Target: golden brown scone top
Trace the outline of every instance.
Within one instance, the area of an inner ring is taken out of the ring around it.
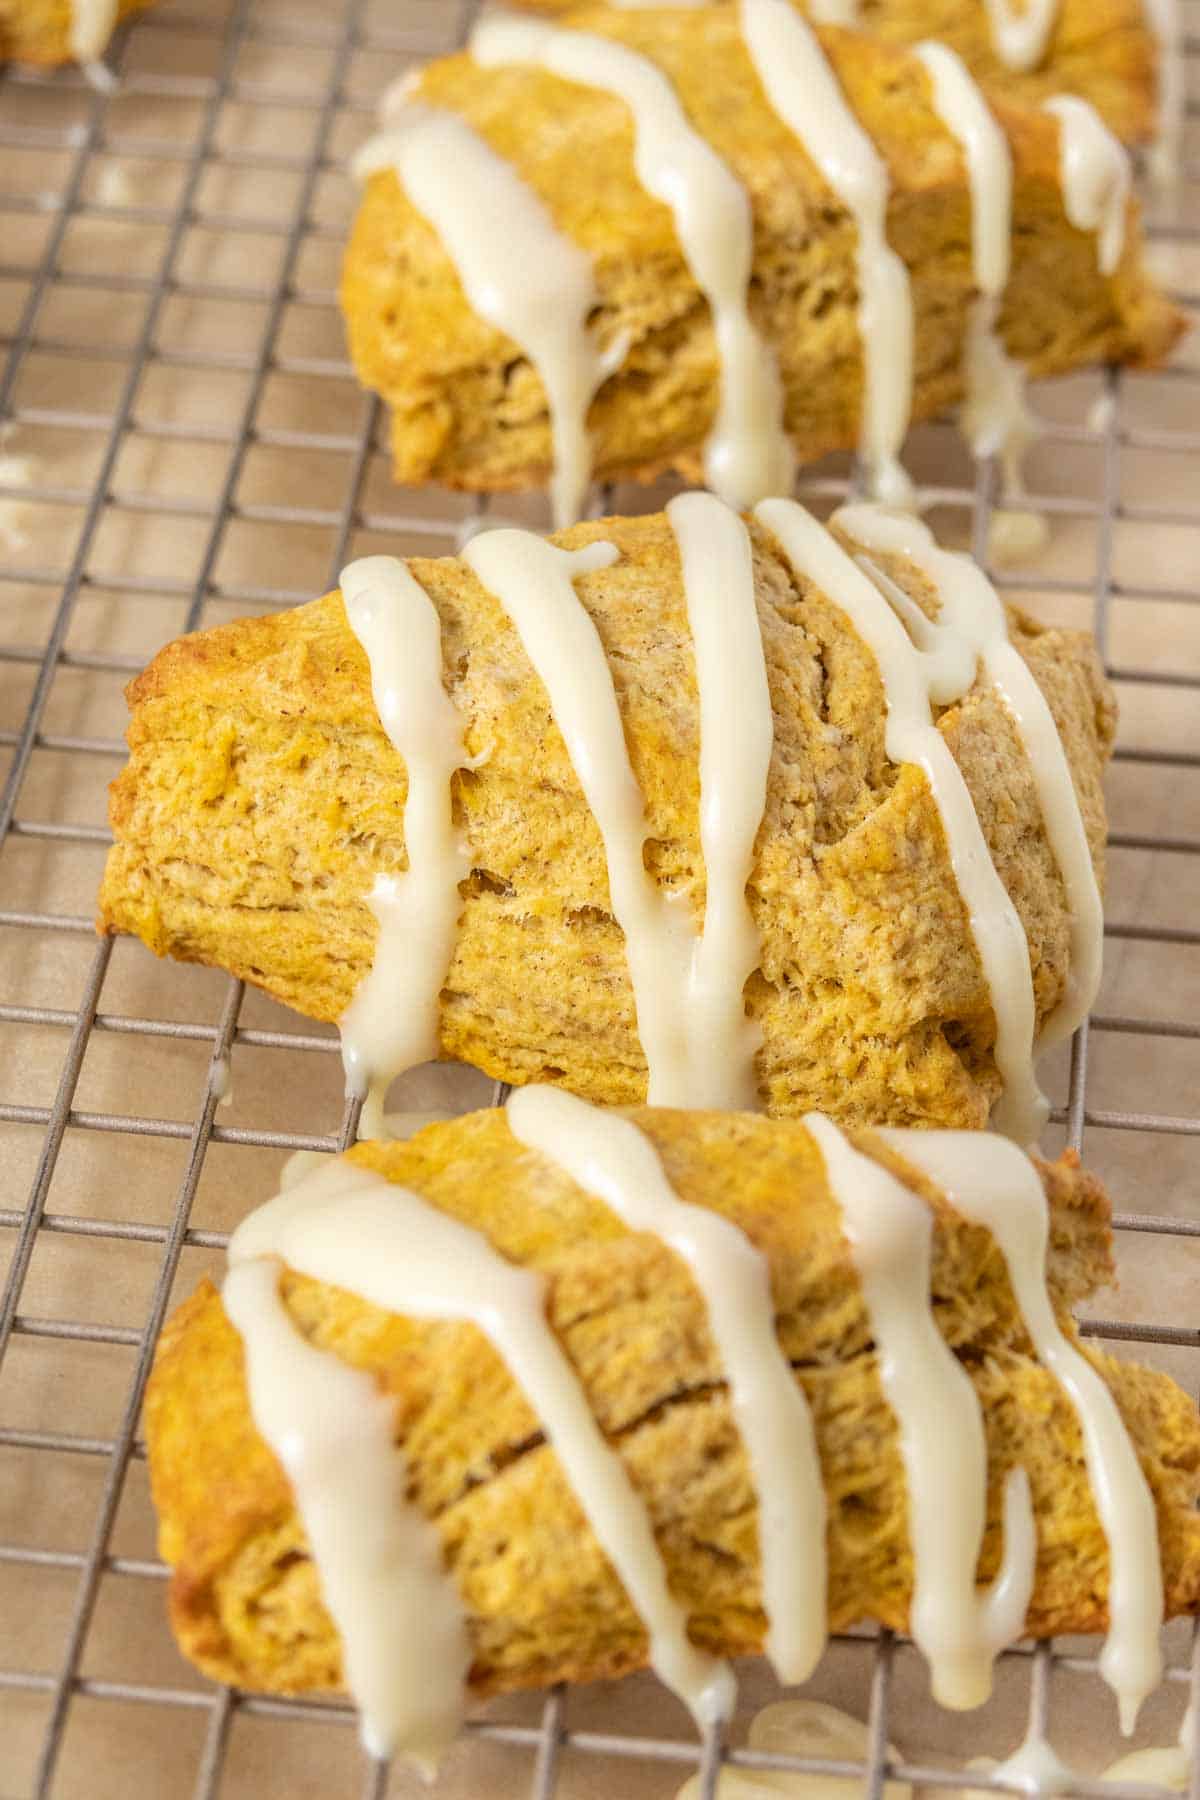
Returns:
[[[682,255],[670,208],[644,190],[636,174],[630,109],[614,96],[530,67],[481,67],[463,53],[424,68],[414,97],[462,116],[542,200],[554,221],[591,259],[598,298],[592,330],[602,347],[624,346],[622,365],[599,389],[588,414],[597,478],[649,476],[669,467],[701,480],[702,446],[715,418],[720,367],[711,314]],[[855,224],[802,145],[771,107],[741,37],[736,6],[694,11],[589,9],[572,16],[572,26],[615,39],[654,62],[670,80],[692,125],[710,142],[745,188],[753,210],[756,249],[749,313],[779,363],[786,429],[802,462],[857,442],[863,388]],[[553,459],[549,416],[540,378],[519,346],[474,311],[435,229],[411,203],[393,169],[369,177],[347,251],[341,290],[351,349],[360,379],[392,405],[396,477],[490,492],[545,482]],[[915,324],[914,420],[930,416],[961,398],[965,319],[973,293],[970,192],[962,151],[933,108],[930,77],[916,55],[854,32],[822,27],[818,34],[849,104],[878,150],[890,177],[887,238],[910,272]],[[1152,364],[1167,354],[1185,324],[1142,269],[1136,207],[1131,200],[1125,254],[1111,279],[1098,272],[1094,238],[1068,223],[1060,191],[1058,123],[1052,115],[990,95],[1013,156],[1013,265],[998,321],[1003,343],[1035,376],[1105,360]]]
[[[726,1654],[760,1649],[762,1640],[755,1496],[702,1301],[684,1266],[655,1236],[630,1231],[559,1168],[515,1141],[500,1111],[430,1127],[407,1144],[359,1145],[352,1159],[410,1187],[439,1209],[483,1232],[505,1257],[538,1270],[547,1285],[547,1315],[649,1511],[674,1594],[688,1606],[693,1639]],[[372,1374],[391,1397],[416,1501],[435,1523],[470,1620],[477,1692],[618,1674],[645,1664],[646,1636],[597,1545],[527,1403],[489,1343],[470,1325],[401,1319],[322,1283],[288,1273],[281,1288],[292,1320],[311,1343]],[[829,1625],[838,1630],[865,1616],[905,1629],[912,1581],[905,1485],[893,1418],[882,1394],[867,1315],[820,1156],[802,1124],[753,1116],[638,1110],[678,1196],[730,1217],[768,1257],[778,1334],[812,1409],[829,1505]],[[163,1556],[174,1566],[170,1609],[182,1648],[216,1678],[292,1692],[341,1684],[340,1656],[286,1481],[249,1417],[240,1340],[207,1285],[167,1325],[148,1395],[146,1421]],[[1039,1532],[1037,1583],[1027,1625],[1033,1634],[1099,1630],[1106,1622],[1108,1551],[1092,1502],[1075,1415],[1030,1351],[995,1244],[867,1132],[854,1142],[894,1170],[934,1211],[931,1293],[938,1327],[972,1378],[983,1409],[990,1459],[989,1524],[979,1578],[996,1569],[1003,1479],[1014,1465],[1028,1469]],[[1167,1378],[1085,1351],[1113,1390],[1156,1498],[1169,1612],[1194,1610],[1200,1600],[1199,1424],[1193,1404]],[[1071,1157],[1041,1170],[1051,1207],[1050,1281],[1059,1310],[1111,1277],[1106,1200]]]
[[[991,1002],[925,776],[886,758],[884,697],[875,661],[835,603],[794,573],[772,539],[751,523],[756,591],[776,735],[749,899],[761,939],[761,969],[746,986],[747,1006],[765,1034],[757,1071],[764,1103],[779,1114],[822,1108],[844,1119],[982,1125],[996,1092]],[[310,606],[197,634],[167,647],[131,686],[130,763],[112,787],[113,847],[101,891],[101,926],[138,933],[155,951],[226,966],[311,1016],[339,1019],[371,961],[378,927],[365,899],[379,872],[404,868],[405,771],[375,713],[367,661],[336,593]],[[513,1082],[555,1080],[596,1101],[640,1101],[647,1083],[622,935],[611,913],[604,848],[541,685],[506,614],[461,558],[410,563],[441,617],[445,678],[477,766],[454,777],[454,805],[473,857],[456,950],[442,994],[441,1050]],[[619,547],[620,561],[575,583],[608,653],[632,766],[645,798],[649,871],[702,918],[705,888],[698,813],[698,696],[677,545],[667,517],[584,523],[552,541],[572,548],[603,538]],[[1069,911],[1020,739],[995,691],[980,685],[939,719],[1029,940],[1038,1016],[1047,1017],[1061,995],[1069,963]],[[1066,748],[1098,872],[1106,830],[1100,776],[1111,745],[1113,706],[1089,637],[1042,629],[1013,613],[1012,638],[1044,690]]]
[[[0,62],[8,60],[53,66],[72,60],[71,42],[72,0],[0,0]],[[118,0],[117,20],[153,4],[155,0]]]
[[[996,90],[1021,101],[1035,103],[1062,92],[1079,95],[1095,106],[1111,129],[1128,145],[1147,140],[1154,129],[1158,52],[1141,0],[1059,0],[1044,55],[1031,71],[1013,70],[995,53],[985,0],[861,0],[854,28],[885,43],[903,47],[931,39],[948,44],[962,57],[974,74]],[[560,22],[574,27],[580,0],[520,0],[523,9],[562,16]]]

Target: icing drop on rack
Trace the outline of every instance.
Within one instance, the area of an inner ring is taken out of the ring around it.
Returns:
[[[853,217],[858,234],[856,255],[860,296],[858,318],[863,360],[863,389],[859,449],[872,496],[892,504],[910,505],[914,491],[898,457],[911,414],[913,378],[913,301],[907,268],[885,239],[889,184],[886,166],[850,108],[816,36],[789,0],[739,0],[743,38],[772,108],[813,159],[826,182]]]
[[[1033,69],[1042,59],[1058,15],[1060,0],[1027,0],[1020,10],[1015,10],[1010,0],[986,0],[991,32],[992,46],[1001,60],[1011,69],[1025,72]]]
[[[463,1611],[455,1586],[443,1572],[437,1533],[407,1496],[404,1458],[393,1442],[394,1404],[380,1393],[371,1377],[311,1346],[293,1323],[278,1293],[280,1265],[272,1256],[233,1262],[221,1292],[227,1314],[244,1341],[250,1407],[256,1426],[285,1469],[320,1576],[321,1592],[342,1640],[346,1680],[361,1712],[364,1739],[372,1753],[383,1757],[400,1748],[430,1772],[461,1726],[464,1684],[471,1660]],[[341,1163],[316,1177],[334,1207],[372,1181],[361,1172]]]
[[[117,21],[118,0],[71,0],[69,42],[71,54],[79,63],[91,63],[102,55],[111,37]]]
[[[380,926],[373,962],[340,1021],[347,1092],[366,1097],[359,1129],[364,1137],[384,1136],[382,1106],[389,1084],[402,1071],[439,1055],[439,996],[452,960],[461,908],[458,884],[469,873],[469,859],[453,823],[451,782],[454,771],[468,764],[459,715],[442,687],[441,623],[432,601],[399,559],[378,555],[353,562],[339,577],[347,618],[369,659],[374,701],[383,729],[405,764],[408,784],[403,823],[409,868],[401,874],[378,874],[368,902]]]
[[[995,1110],[997,1127],[1027,1143],[1036,1140],[1049,1110],[1038,1089],[1033,1068],[1035,1009],[1028,946],[1022,923],[998,875],[962,775],[932,717],[932,704],[947,705],[967,692],[974,678],[977,655],[971,643],[955,633],[941,632],[937,659],[925,653],[934,631],[918,608],[890,585],[886,598],[832,536],[796,502],[776,499],[759,505],[755,517],[775,537],[796,573],[814,582],[845,615],[876,658],[887,706],[885,745],[890,761],[911,762],[923,769],[942,823],[951,864],[989,990],[996,1023],[993,1055],[1005,1088]],[[907,631],[888,602],[901,606]]]
[[[1024,399],[1024,371],[1006,352],[996,330],[1000,303],[1010,275],[1012,164],[1007,141],[966,65],[947,45],[926,41],[915,48],[930,77],[934,110],[960,146],[966,166],[971,199],[972,271],[977,292],[968,312],[963,364],[966,393],[961,415],[964,431],[976,457],[1000,456],[1007,488],[1020,492],[1019,457],[1036,432]]]
[[[763,811],[775,732],[757,609],[751,547],[746,527],[734,512],[710,495],[695,493],[675,497],[666,509],[679,548],[688,618],[695,652],[700,724],[700,832],[706,887],[703,930],[695,944],[688,979],[689,1105],[751,1110],[759,1105],[753,1060],[762,1034],[746,1017],[742,990],[760,962],[761,941],[745,894]]]
[[[1132,1732],[1140,1705],[1162,1677],[1160,1631],[1165,1613],[1155,1502],[1115,1401],[1098,1372],[1061,1331],[1044,1278],[1049,1226],[1045,1197],[1035,1167],[1013,1146],[994,1142],[982,1157],[978,1135],[965,1132],[884,1132],[880,1133],[904,1159],[930,1176],[959,1213],[988,1229],[1004,1257],[1017,1305],[1038,1359],[1063,1386],[1078,1418],[1089,1479],[1109,1550],[1109,1631],[1098,1667],[1118,1698],[1123,1732]]]
[[[758,1499],[758,1526],[768,1653],[782,1683],[806,1681],[820,1659],[826,1640],[825,1498],[812,1423],[805,1395],[777,1340],[767,1261],[738,1227],[711,1210],[683,1202],[672,1189],[653,1145],[634,1123],[558,1090],[532,1085],[512,1094],[505,1113],[515,1138],[557,1163],[581,1186],[600,1197],[632,1230],[654,1233],[685,1261],[704,1299],[713,1338],[729,1382],[731,1406],[747,1454]]]
[[[587,425],[588,407],[598,388],[614,370],[614,357],[603,355],[587,325],[598,298],[591,261],[584,251],[558,229],[540,197],[456,114],[406,105],[389,115],[390,128],[370,140],[356,155],[353,172],[361,178],[382,169],[393,168],[413,205],[437,232],[474,311],[511,337],[529,358],[545,388],[552,426],[554,465],[551,488],[556,525],[565,526],[580,517],[592,471],[592,448]]]
[[[251,1214],[230,1239],[231,1261],[277,1257],[296,1271],[345,1289],[377,1306],[409,1317],[469,1321],[487,1336],[532,1407],[589,1524],[646,1628],[654,1671],[685,1701],[703,1730],[731,1714],[736,1691],[729,1667],[690,1644],[685,1612],[671,1595],[647,1511],[618,1456],[605,1441],[574,1369],[545,1317],[545,1284],[534,1271],[510,1263],[478,1232],[436,1210],[412,1191],[356,1168],[366,1178],[335,1192],[319,1175],[300,1182]],[[350,1489],[355,1528],[346,1532],[346,1508],[329,1495],[347,1537],[370,1537],[385,1526],[375,1503]],[[401,1673],[375,1670],[381,1686]]]
[[[1131,170],[1127,153],[1090,104],[1075,96],[1061,95],[1044,102],[1044,110],[1058,118],[1060,129],[1060,172],[1065,211],[1071,224],[1079,230],[1096,234],[1098,265],[1102,274],[1111,275],[1120,263],[1125,241],[1127,207],[1131,183]]]
[[[981,1597],[974,1583],[986,1524],[988,1455],[981,1408],[973,1383],[937,1329],[930,1303],[933,1217],[930,1208],[883,1167],[858,1151],[830,1120],[811,1112],[803,1121],[822,1153],[829,1183],[839,1205],[867,1310],[884,1392],[897,1421],[908,1490],[909,1535],[913,1554],[912,1637],[929,1663],[934,1697],[942,1706],[962,1710],[982,1705],[991,1691],[994,1657],[1022,1634],[1035,1574],[1036,1537],[1028,1480],[1023,1470],[1012,1471],[1005,1489],[1004,1557],[994,1585]]]
[[[1033,674],[1009,638],[1005,610],[983,571],[968,557],[941,549],[924,523],[864,506],[847,506],[834,515],[837,526],[864,549],[903,556],[924,574],[937,591],[941,609],[936,624],[925,631],[925,653],[935,661],[951,652],[955,639],[969,643],[1015,724],[1033,778],[1046,834],[1063,882],[1069,919],[1070,960],[1062,998],[1042,1028],[1039,1049],[1069,1038],[1088,1015],[1100,986],[1103,952],[1103,910],[1085,827],[1071,772],[1052,712]]]
[[[1145,11],[1155,36],[1158,56],[1155,133],[1147,158],[1150,176],[1157,187],[1169,189],[1177,184],[1180,176],[1180,155],[1185,112],[1185,85],[1182,36],[1179,0],[1145,0]]]
[[[671,209],[682,253],[711,310],[721,367],[720,395],[716,421],[705,448],[705,484],[739,508],[790,486],[796,459],[783,427],[783,392],[774,355],[749,317],[748,292],[753,263],[753,219],[748,194],[723,160],[690,124],[672,85],[654,62],[609,38],[501,14],[483,17],[471,35],[471,55],[483,67],[518,65],[539,67],[566,80],[605,91],[627,104],[633,117],[635,166],[641,186]]]

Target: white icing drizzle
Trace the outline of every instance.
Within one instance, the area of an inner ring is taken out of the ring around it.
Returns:
[[[690,1098],[686,994],[695,931],[685,908],[666,899],[644,867],[643,852],[647,831],[643,797],[630,763],[608,658],[592,620],[573,589],[574,578],[611,565],[619,556],[615,546],[601,541],[575,552],[564,551],[526,531],[500,530],[483,533],[464,548],[463,557],[507,613],[548,696],[552,713],[603,840],[613,916],[623,931],[641,1041],[649,1071],[649,1099],[655,1104],[688,1105]]]
[[[1059,10],[1060,0],[1026,0],[1019,11],[1013,8],[1012,0],[986,0],[993,48],[1001,60],[1012,69],[1026,71],[1033,69],[1042,59]]]
[[[1075,96],[1061,95],[1044,102],[1044,110],[1058,118],[1060,129],[1060,170],[1065,212],[1073,227],[1097,235],[1097,259],[1101,274],[1110,275],[1117,269],[1124,247],[1131,172],[1127,153],[1090,104]]]
[[[1145,11],[1156,38],[1158,56],[1155,135],[1148,156],[1149,173],[1156,186],[1169,189],[1178,183],[1180,172],[1180,153],[1185,111],[1185,85],[1179,0],[1145,0]]]
[[[666,508],[680,551],[687,612],[695,651],[700,721],[700,833],[707,885],[703,929],[694,946],[688,980],[689,1105],[754,1110],[758,1104],[754,1059],[762,1034],[746,1017],[742,990],[760,961],[761,941],[746,896],[756,838],[763,817],[774,736],[774,723],[755,597],[753,564],[748,532],[738,516],[711,495],[695,493],[675,497]]]
[[[810,0],[806,10],[809,18],[816,24],[853,28],[859,23],[859,0]]]
[[[69,45],[72,56],[81,63],[90,63],[101,56],[111,37],[117,21],[118,0],[71,0],[71,14]]]
[[[713,1211],[683,1202],[673,1191],[651,1142],[634,1123],[558,1090],[531,1085],[513,1094],[507,1105],[507,1120],[516,1138],[560,1165],[581,1186],[599,1196],[631,1229],[657,1235],[686,1263],[707,1306],[711,1332],[728,1377],[731,1407],[746,1450],[758,1498],[758,1526],[768,1653],[782,1683],[806,1681],[820,1659],[826,1640],[826,1503],[812,1422],[804,1393],[776,1338],[768,1264],[742,1231]]]
[[[922,620],[918,642],[933,662],[953,656],[956,643],[967,642],[1013,719],[1029,763],[1046,832],[1065,890],[1070,924],[1070,961],[1063,996],[1041,1031],[1040,1049],[1068,1038],[1087,1017],[1099,989],[1104,944],[1102,905],[1084,824],[1068,761],[1050,707],[1028,666],[1009,639],[1004,608],[986,576],[969,557],[940,549],[925,524],[868,507],[850,506],[835,514],[836,524],[865,549],[904,556],[935,586],[942,607],[935,627]]]
[[[988,1229],[1004,1257],[1014,1296],[1037,1357],[1065,1390],[1079,1421],[1088,1475],[1109,1551],[1109,1632],[1098,1666],[1118,1699],[1123,1732],[1131,1733],[1142,1701],[1156,1686],[1163,1670],[1159,1635],[1165,1612],[1155,1502],[1118,1408],[1103,1379],[1060,1329],[1047,1288],[1045,1271],[1049,1224],[1045,1195],[1034,1165],[1014,1146],[994,1141],[981,1156],[978,1135],[965,1132],[888,1132],[881,1134],[909,1162],[930,1176],[960,1213]]]
[[[266,1257],[234,1265],[225,1279],[222,1298],[227,1314],[243,1339],[251,1410],[259,1432],[278,1458],[289,1479],[319,1574],[323,1598],[341,1636],[346,1679],[360,1709],[364,1742],[379,1757],[402,1749],[430,1774],[461,1723],[463,1686],[471,1659],[462,1607],[456,1589],[443,1573],[437,1533],[407,1496],[404,1458],[393,1442],[393,1407],[369,1376],[312,1347],[293,1324],[278,1294],[279,1263]]]
[[[623,358],[624,346],[609,357],[601,352],[588,326],[599,297],[588,255],[558,228],[538,194],[457,114],[407,105],[389,113],[390,128],[369,141],[355,157],[354,171],[361,179],[382,168],[393,168],[413,204],[438,234],[474,311],[511,337],[530,359],[546,391],[553,435],[554,465],[551,488],[556,525],[566,526],[580,517],[592,470],[592,448],[587,425],[588,408],[598,388]]]
[[[1018,1784],[1028,1794],[1048,1798],[1066,1792],[1080,1780],[1078,1773],[1065,1764],[1038,1729],[1031,1727],[1021,1746],[1004,1761],[987,1765],[992,1773],[1002,1779]]]
[[[469,859],[452,819],[451,778],[467,762],[459,715],[443,689],[440,621],[434,605],[400,559],[378,556],[359,560],[342,570],[340,581],[347,618],[370,660],[373,695],[382,726],[406,767],[408,786],[403,823],[409,868],[399,875],[379,874],[368,900],[380,926],[373,963],[340,1021],[348,1093],[367,1096],[359,1126],[363,1136],[383,1136],[382,1105],[390,1082],[406,1069],[439,1055],[439,997],[453,954],[461,905],[457,884],[469,873]]]
[[[947,1708],[972,1709],[988,1699],[995,1655],[1022,1634],[1035,1574],[1036,1538],[1028,1480],[1023,1470],[1013,1471],[1005,1488],[1004,1557],[994,1585],[983,1595],[976,1593],[975,1579],[986,1523],[988,1456],[981,1409],[973,1384],[939,1332],[931,1308],[932,1212],[886,1169],[858,1151],[830,1120],[810,1112],[803,1121],[821,1151],[862,1289],[878,1357],[880,1381],[896,1419],[908,1489],[908,1526],[913,1555],[912,1637],[929,1662],[934,1699]]]
[[[923,768],[943,825],[949,856],[991,997],[996,1023],[994,1058],[1005,1087],[994,1113],[997,1127],[1027,1143],[1035,1140],[1049,1112],[1033,1074],[1035,1009],[1027,940],[1019,917],[996,871],[965,781],[933,719],[931,706],[948,704],[968,691],[974,678],[977,652],[969,640],[944,630],[938,635],[913,603],[890,588],[888,598],[901,607],[907,630],[880,591],[821,525],[796,502],[776,499],[759,505],[755,516],[777,540],[795,571],[813,581],[846,616],[875,657],[884,689],[887,712],[885,746],[892,762],[911,762]],[[873,509],[844,509],[840,521],[859,513],[873,516]]]
[[[509,1263],[476,1231],[436,1210],[412,1191],[355,1168],[359,1180],[336,1191],[334,1181],[319,1174],[290,1188],[253,1213],[236,1231],[229,1246],[232,1261],[276,1256],[294,1270],[341,1287],[386,1310],[410,1317],[470,1321],[487,1336],[530,1402],[587,1519],[646,1628],[651,1665],[687,1704],[703,1730],[731,1714],[736,1690],[728,1667],[690,1644],[685,1612],[671,1595],[646,1508],[596,1422],[574,1369],[545,1317],[545,1285],[535,1271]],[[376,1500],[347,1487],[345,1502],[329,1497],[346,1538],[370,1537],[383,1527]],[[371,1671],[382,1692],[398,1687],[404,1672],[394,1664]],[[376,1635],[385,1596],[365,1594]],[[425,1654],[423,1631],[412,1635],[418,1659]],[[450,1706],[448,1682],[442,1704]]]
[[[682,253],[711,310],[722,370],[717,417],[704,454],[706,485],[738,508],[790,486],[796,458],[783,428],[783,392],[774,355],[752,322],[748,309],[748,290],[753,264],[753,219],[748,194],[723,160],[691,125],[669,80],[653,62],[612,39],[502,14],[484,16],[471,35],[471,54],[484,68],[515,64],[539,67],[570,81],[608,92],[628,105],[634,123],[636,172],[644,189],[671,208]]]
[[[968,175],[972,215],[972,271],[977,292],[968,313],[963,365],[966,394],[961,416],[965,434],[976,456],[1000,456],[1007,488],[1020,490],[1019,460],[1036,431],[1024,399],[1024,371],[1006,352],[995,326],[1010,271],[1012,164],[1007,141],[961,57],[944,44],[926,41],[915,48],[929,75],[935,112],[961,147]]]
[[[913,305],[908,270],[885,239],[889,184],[886,166],[851,110],[815,34],[789,0],[739,0],[743,38],[773,110],[804,147],[839,200],[852,215],[857,229],[858,321],[862,345],[863,385],[859,449],[871,495],[894,505],[911,505],[913,489],[898,455],[911,417],[913,378]]]

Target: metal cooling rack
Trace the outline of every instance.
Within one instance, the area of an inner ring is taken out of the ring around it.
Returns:
[[[397,1795],[417,1792],[404,1775],[360,1760],[348,1707],[215,1690],[183,1665],[167,1639],[138,1425],[144,1385],[166,1310],[205,1268],[217,1268],[230,1224],[267,1186],[283,1149],[335,1150],[350,1140],[357,1120],[341,1103],[336,1041],[207,971],[155,968],[140,947],[92,939],[90,909],[106,837],[103,787],[123,758],[121,684],[169,635],[245,611],[296,604],[332,583],[349,550],[378,535],[391,548],[444,552],[471,524],[465,502],[391,488],[376,405],[358,392],[342,350],[333,288],[351,200],[344,157],[368,129],[379,89],[414,58],[454,48],[466,31],[471,0],[221,0],[189,10],[168,0],[115,40],[111,93],[74,74],[0,73],[0,427],[0,750],[10,753],[0,804],[0,1048],[7,1101],[0,1326],[0,1797]],[[1054,413],[1037,459],[1036,504],[1057,527],[1043,563],[996,579],[1058,620],[1093,624],[1127,712],[1115,768],[1107,1007],[1079,1034],[1061,1071],[1058,1131],[1113,1183],[1122,1268],[1142,1250],[1138,1305],[1086,1323],[1091,1336],[1144,1346],[1196,1388],[1200,1216],[1200,937],[1193,904],[1200,899],[1200,509],[1185,504],[1200,450],[1200,363],[1187,347],[1171,369],[1140,383],[1110,371],[1099,386],[1067,383],[1039,397]],[[722,1762],[854,1775],[875,1800],[886,1777],[960,1788],[964,1755],[988,1747],[987,1714],[934,1749],[892,1756],[889,1741],[914,1744],[913,1653],[885,1632],[837,1639],[838,1693],[870,1721],[868,1758],[846,1765],[767,1756],[695,1739],[650,1680],[493,1708],[471,1724],[439,1787],[446,1795],[671,1795],[690,1771],[711,1799]],[[1000,1667],[1010,1702],[1050,1733],[1104,1737],[1094,1643],[1014,1649]],[[946,529],[985,555],[995,471],[966,464],[944,428],[917,433],[913,461]],[[1154,226],[1182,304],[1200,307],[1200,162],[1191,161],[1174,219]],[[1181,1688],[1200,1703],[1200,1655],[1174,1630],[1158,1742],[1177,1731]],[[805,485],[817,505],[846,493],[848,472],[833,464]],[[1080,1780],[1075,1791],[1131,1800],[1165,1791]],[[231,1122],[218,1122],[218,1095],[231,1057],[237,1094]],[[757,1665],[745,1678],[760,1703],[773,1693]],[[295,492],[330,495],[324,508],[297,503]]]

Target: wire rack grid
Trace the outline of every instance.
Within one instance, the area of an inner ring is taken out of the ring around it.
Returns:
[[[416,58],[456,47],[470,22],[471,0],[224,0],[198,10],[168,0],[115,40],[112,89],[8,68],[0,78],[0,707],[0,1041],[6,1181],[0,1217],[0,1800],[138,1793],[203,1797],[415,1794],[410,1777],[361,1758],[348,1706],[216,1690],[183,1664],[167,1636],[139,1422],[145,1380],[169,1305],[218,1264],[231,1225],[271,1184],[282,1150],[334,1151],[352,1138],[357,1118],[342,1102],[336,1041],[209,971],[158,968],[138,946],[95,940],[89,911],[105,843],[104,786],[123,756],[121,684],[169,635],[246,611],[297,604],[330,584],[350,549],[451,550],[472,521],[465,501],[392,488],[375,404],[357,390],[342,349],[333,289],[352,194],[344,167],[384,84]],[[1078,380],[1045,392],[1035,500],[1055,530],[1036,567],[995,577],[1049,619],[1093,624],[1124,708],[1113,778],[1108,966],[1101,1006],[1060,1066],[1054,1129],[1112,1181],[1123,1290],[1085,1329],[1110,1347],[1144,1346],[1195,1390],[1200,1369],[1200,1220],[1194,1200],[1200,1168],[1200,727],[1200,513],[1194,505],[1200,360],[1187,348],[1155,378]],[[888,1779],[959,1788],[967,1754],[1011,1749],[1027,1715],[1089,1770],[1113,1735],[1092,1642],[1014,1649],[1001,1663],[997,1701],[967,1723],[929,1709],[911,1648],[885,1633],[836,1639],[814,1689],[867,1718],[868,1754],[856,1763],[805,1762],[741,1748],[745,1720],[701,1746],[652,1680],[494,1705],[473,1721],[438,1783],[444,1796],[668,1796],[691,1773],[710,1800],[723,1764],[855,1775],[873,1800]],[[917,434],[911,454],[938,527],[986,556],[996,477],[939,426]],[[1182,195],[1151,232],[1182,305],[1200,307],[1200,165],[1187,145]],[[1200,1699],[1200,1659],[1179,1630],[1168,1635],[1168,1680],[1146,1723],[1161,1742],[1178,1731],[1184,1696]],[[410,1077],[405,1104],[466,1106],[502,1097],[478,1077]],[[818,507],[845,494],[853,471],[834,460],[805,484]],[[1074,1791],[1135,1799],[1159,1791],[1079,1773]],[[744,1711],[775,1693],[760,1667],[746,1666]],[[597,499],[644,509],[644,492]],[[546,522],[534,500],[514,509],[530,523]],[[217,1117],[232,1061],[232,1112]]]

